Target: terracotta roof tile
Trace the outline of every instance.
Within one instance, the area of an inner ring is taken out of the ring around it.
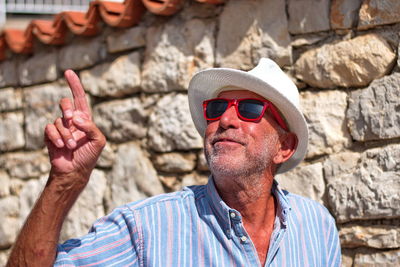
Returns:
[[[100,29],[97,25],[102,21],[108,25],[121,28],[126,27],[130,27],[139,23],[142,16],[146,10],[159,15],[172,15],[181,9],[185,0],[126,0],[122,3],[102,1],[97,0],[91,2],[89,7],[86,13],[82,12],[70,11],[62,12],[56,15],[52,21],[42,20],[32,20],[25,30],[5,29],[0,35],[0,62],[6,58],[7,50],[17,54],[29,54],[33,52],[33,37],[37,38],[42,43],[53,45],[61,45],[65,43],[65,37],[68,30],[77,35],[91,36],[99,33]],[[195,0],[199,2],[213,4],[221,4],[225,0]]]
[[[185,0],[143,0],[143,2],[147,9],[151,12],[159,15],[163,15],[167,16],[171,15],[175,13],[182,8],[184,1]]]
[[[103,19],[108,25],[115,27],[130,27],[134,25],[138,24],[142,16],[146,9],[141,1],[125,1],[124,3],[108,2],[100,2],[100,12]]]

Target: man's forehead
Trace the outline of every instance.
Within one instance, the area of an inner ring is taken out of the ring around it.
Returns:
[[[234,87],[225,87],[227,88],[223,88],[221,92],[218,95],[218,97],[234,99],[241,98],[255,98],[264,100],[268,100],[258,94],[247,89]]]

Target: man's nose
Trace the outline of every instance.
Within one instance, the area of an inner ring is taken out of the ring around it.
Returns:
[[[233,128],[237,128],[239,127],[240,119],[237,114],[235,107],[236,106],[232,106],[226,110],[222,115],[220,119],[220,127],[225,128],[223,129]]]

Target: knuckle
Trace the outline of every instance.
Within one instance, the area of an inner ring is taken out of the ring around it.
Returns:
[[[51,131],[52,128],[52,124],[47,124],[44,129],[45,134],[49,135]]]
[[[69,107],[70,106],[70,102],[69,98],[63,98],[59,101],[59,105],[61,109],[64,109]]]

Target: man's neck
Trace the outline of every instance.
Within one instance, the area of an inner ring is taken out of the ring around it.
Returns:
[[[256,177],[247,176],[245,177],[214,177],[214,181],[217,189],[221,197],[229,207],[233,208],[240,212],[243,222],[244,227],[251,239],[257,251],[258,257],[261,265],[264,266],[266,261],[270,244],[270,240],[272,235],[276,213],[276,201],[272,193],[273,175],[268,176]]]
[[[276,207],[273,194],[271,192],[273,181],[273,177],[272,176],[256,177],[247,176],[245,177],[214,177],[215,184],[220,196],[228,206],[240,212],[242,216],[244,224],[256,228],[262,227],[268,220],[274,220]]]

